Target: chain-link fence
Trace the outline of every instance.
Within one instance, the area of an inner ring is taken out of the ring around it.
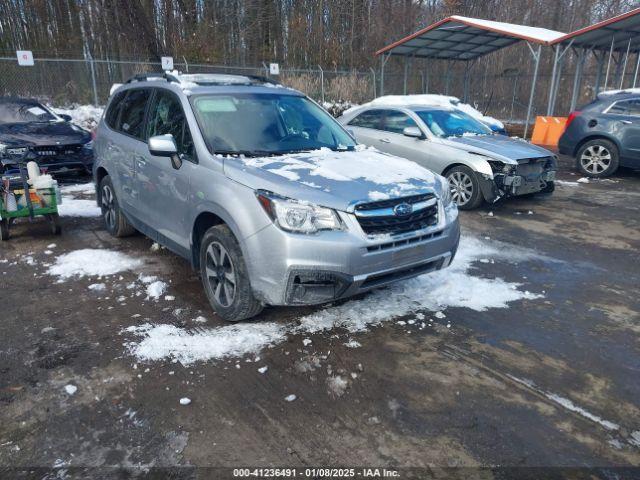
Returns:
[[[0,94],[40,98],[59,106],[73,104],[105,104],[113,83],[120,83],[137,74],[162,71],[160,62],[41,58],[36,58],[34,66],[19,66],[14,57],[0,57]],[[388,68],[384,76],[384,94],[421,93],[449,94],[465,100],[484,113],[508,122],[520,122],[525,119],[532,78],[529,72],[513,71],[498,75],[488,74],[487,70],[469,75],[465,85],[464,73],[436,73],[427,69],[411,71],[405,78],[404,72]],[[360,104],[380,95],[381,80],[379,70],[371,69],[367,71],[324,70],[320,67],[301,69],[284,67],[274,80],[302,91],[319,102]],[[174,67],[180,71],[192,73],[221,73],[269,76],[268,65],[249,67],[229,66],[175,62]],[[569,112],[573,85],[573,72],[564,71],[561,76],[559,93],[555,111],[562,116]],[[550,75],[540,74],[533,105],[533,114],[546,114]],[[596,80],[595,75],[584,75],[578,98],[578,106],[594,98]],[[611,80],[609,86],[630,85],[632,81],[630,73],[620,83],[620,77]]]

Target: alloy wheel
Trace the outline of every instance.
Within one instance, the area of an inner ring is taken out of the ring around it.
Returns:
[[[116,220],[116,215],[114,197],[112,189],[109,185],[104,185],[102,189],[101,202],[104,219],[108,227],[113,230],[115,228]]]
[[[206,254],[206,277],[216,302],[224,308],[231,306],[234,300],[236,292],[236,275],[234,266],[230,256],[224,246],[218,242],[212,242],[207,249]]]
[[[611,154],[607,148],[600,145],[592,145],[585,149],[580,158],[581,165],[584,170],[592,174],[599,174],[608,169],[611,164],[612,159]]]
[[[469,175],[460,171],[456,171],[448,176],[449,185],[453,201],[459,206],[464,205],[469,202],[473,194],[473,181]]]

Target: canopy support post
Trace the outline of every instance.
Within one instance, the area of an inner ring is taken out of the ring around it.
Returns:
[[[470,72],[473,65],[473,60],[465,62],[465,68],[463,88],[463,102],[468,104],[469,90]]]
[[[555,107],[557,99],[557,95],[560,85],[561,76],[564,58],[565,54],[569,51],[573,43],[573,39],[563,50],[562,44],[556,47],[556,53],[551,83],[551,88],[549,94],[549,102],[547,114],[549,116],[553,116],[555,111]]]
[[[587,52],[584,48],[579,51],[578,58],[574,80],[573,89],[571,101],[570,110],[572,112],[575,110],[577,103],[581,86],[583,69],[586,57]]]
[[[632,37],[629,38],[628,46],[626,51],[624,65],[621,76],[620,80],[619,89],[622,89],[624,84],[624,78],[626,71],[628,60],[631,45]]]
[[[384,76],[385,66],[391,54],[390,53],[385,55],[384,52],[381,56],[381,64],[380,85],[380,95],[383,96],[384,94]]]
[[[553,63],[552,75],[550,83],[549,96],[548,101],[547,112],[547,116],[552,116],[552,105],[554,88],[556,80],[557,70],[559,59],[560,49],[560,45],[552,47],[555,52]]]
[[[606,90],[608,85],[608,81],[610,72],[611,60],[612,59],[615,40],[615,35],[613,35],[607,64],[606,76],[605,77],[604,90]]]
[[[634,75],[632,88],[635,88],[637,83],[638,75],[640,67],[640,51],[638,51],[637,54],[637,59],[635,73]]]
[[[525,125],[524,136],[525,140],[528,134],[529,124],[531,117],[535,95],[535,91],[537,80],[539,68],[540,58],[541,57],[542,45],[538,45],[537,51],[533,49],[528,41],[527,45],[534,59],[534,70],[530,95],[527,112],[527,116]]]
[[[408,69],[409,59],[406,55],[404,58],[404,67],[403,88],[403,95],[407,95],[407,85]]]
[[[597,71],[595,83],[595,98],[599,93],[601,88],[602,76],[604,63],[605,53],[603,52],[596,56],[596,52],[594,50],[594,54],[598,61],[597,67]]]
[[[449,95],[450,76],[451,72],[451,62],[447,60],[446,82],[445,80],[445,95]]]

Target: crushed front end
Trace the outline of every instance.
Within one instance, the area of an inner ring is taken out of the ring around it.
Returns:
[[[536,193],[544,190],[555,180],[557,168],[557,159],[554,155],[546,157],[518,159],[516,164],[510,164],[495,160],[489,162],[493,173],[493,179],[485,175],[481,181],[481,189],[486,200],[491,203],[505,197],[516,196]]]

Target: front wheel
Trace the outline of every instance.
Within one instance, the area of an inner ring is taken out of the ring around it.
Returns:
[[[619,153],[615,144],[609,140],[603,139],[596,139],[588,142],[581,146],[577,154],[577,169],[584,175],[594,178],[602,178],[610,176],[618,169],[619,163]]]
[[[207,230],[202,239],[200,249],[200,267],[201,277],[206,294],[211,305],[217,314],[225,320],[234,322],[250,318],[260,313],[263,308],[263,304],[255,298],[250,284],[249,277],[239,244],[228,227],[224,225],[217,225]]]
[[[478,207],[482,204],[483,199],[476,173],[470,168],[466,166],[457,166],[452,168],[446,173],[446,177],[449,183],[451,193],[453,201],[457,204],[458,208],[462,210],[470,210]]]

